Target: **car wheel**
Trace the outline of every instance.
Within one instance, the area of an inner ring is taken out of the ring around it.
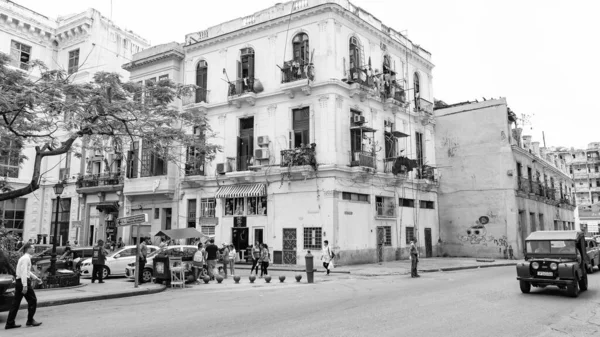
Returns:
[[[520,284],[520,288],[523,294],[524,292],[525,294],[530,293],[531,288],[531,284],[529,282],[523,281],[521,279]]]
[[[580,287],[581,291],[586,291],[588,288],[588,276],[586,272],[584,272],[582,277],[580,281],[579,279],[578,285],[579,283],[579,289]]]
[[[578,297],[580,291],[579,290],[578,282],[574,282],[573,284],[567,286],[567,291],[570,296],[575,298]]]
[[[151,282],[152,280],[152,270],[148,269],[144,269],[143,271],[142,278],[144,282]]]
[[[103,279],[106,279],[110,274],[110,272],[108,268],[107,267],[103,267],[102,274],[103,272]]]

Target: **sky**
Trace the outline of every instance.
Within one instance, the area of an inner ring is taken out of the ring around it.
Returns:
[[[587,143],[600,141],[600,111],[599,104],[594,98],[600,89],[600,45],[598,37],[600,30],[600,1],[594,0],[484,0],[350,0],[353,4],[364,9],[397,31],[404,31],[412,41],[432,53],[434,97],[449,103],[506,97],[509,107],[528,122],[522,134],[531,134],[534,140],[543,143],[542,132],[547,146],[587,147]],[[183,43],[185,34],[202,30],[226,21],[252,14],[284,0],[172,0],[166,1],[144,0],[12,0],[46,16],[55,17],[80,12],[90,7],[97,9],[107,17],[111,17],[117,25],[133,31],[150,40],[153,45],[174,41]]]

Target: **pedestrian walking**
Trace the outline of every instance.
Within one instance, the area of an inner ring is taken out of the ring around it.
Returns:
[[[214,244],[214,238],[211,238],[205,250],[206,250],[206,257],[207,263],[208,273],[212,281],[213,279],[214,281],[215,274],[214,276],[214,271],[216,267],[217,263],[218,255],[218,249],[217,245]]]
[[[260,249],[260,245],[258,241],[257,241],[253,247],[251,247],[252,255],[253,262],[250,274],[254,271],[256,276],[258,274],[258,270],[260,266],[259,263],[261,250]]]
[[[265,276],[268,275],[268,270],[270,258],[270,255],[267,244],[262,244],[261,247],[261,278],[262,278],[264,273]]]
[[[144,283],[143,276],[143,272],[142,272],[147,262],[147,260],[148,250],[147,245],[151,239],[147,237],[144,237],[141,242],[139,248],[138,256],[139,258],[139,271],[137,271],[138,275],[138,284],[142,284]]]
[[[233,244],[230,244],[229,247],[229,252],[230,270],[232,278],[234,275],[235,277],[235,267],[236,257],[237,253],[235,248]]]
[[[105,266],[106,257],[108,254],[104,246],[104,241],[99,239],[97,246],[93,247],[92,263],[93,265],[92,276],[91,283],[94,283],[97,278],[100,283],[104,283],[103,279]]]
[[[34,251],[33,245],[26,243],[23,247],[24,254],[18,261],[16,271],[16,282],[13,303],[6,322],[5,329],[19,328],[22,325],[17,325],[15,321],[22,299],[25,298],[28,304],[28,317],[26,322],[26,326],[31,327],[37,327],[43,323],[35,321],[34,317],[37,306],[37,299],[33,289],[32,280],[42,281],[35,275],[31,271],[32,266],[31,259],[31,255]]]
[[[198,243],[198,251],[194,254],[193,258],[194,274],[195,279],[197,284],[199,284],[199,277],[203,268],[206,268],[206,252],[204,248],[202,243]]]
[[[417,278],[421,276],[419,275],[418,274],[417,269],[417,265],[419,260],[418,258],[419,254],[418,250],[415,244],[416,240],[412,240],[414,241],[410,241],[410,249],[411,269],[411,277],[413,278]]]
[[[509,253],[509,259],[512,260],[514,259],[514,255],[512,254],[514,254],[513,250],[512,245],[509,245],[508,251]]]
[[[222,246],[223,246],[222,257],[223,269],[224,277],[226,280],[228,276],[229,260],[230,262],[229,251],[230,253],[229,246],[225,243],[223,243]]]
[[[122,240],[122,237],[119,237],[117,244],[117,248],[120,249],[124,247],[124,244]]]
[[[323,266],[326,270],[326,275],[330,275],[330,265],[332,265],[333,257],[335,256],[328,245],[328,240],[324,240],[324,246],[322,252],[321,259],[323,262]]]

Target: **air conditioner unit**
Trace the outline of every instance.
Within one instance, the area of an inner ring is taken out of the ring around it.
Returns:
[[[261,136],[257,137],[258,146],[267,146],[269,143],[269,137],[267,136]]]
[[[357,114],[356,113],[353,117],[353,122],[357,124],[364,124],[365,122],[365,117]]]
[[[255,153],[255,156],[254,156],[256,160],[269,159],[269,151],[266,149],[256,149],[254,153]]]
[[[225,163],[217,163],[216,169],[217,173],[221,174],[225,174],[226,173],[225,170]]]

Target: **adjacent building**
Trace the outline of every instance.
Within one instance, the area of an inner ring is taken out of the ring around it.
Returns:
[[[573,183],[566,162],[558,155],[540,146],[539,142],[532,142],[531,136],[521,135],[522,129],[518,127],[516,115],[508,108],[505,98],[480,102],[466,102],[453,105],[437,105],[435,112],[436,125],[435,140],[436,148],[435,152],[440,178],[443,182],[439,187],[440,248],[443,255],[499,258],[522,257],[524,239],[532,232],[538,230],[561,230],[575,229]]]
[[[97,71],[118,72],[126,80],[130,74],[120,66],[130,60],[134,54],[149,46],[149,41],[130,31],[118,27],[110,20],[94,9],[53,19],[7,0],[0,0],[0,51],[13,57],[12,67],[26,73],[34,79],[39,77],[39,72],[29,66],[32,60],[41,60],[51,69],[64,69],[75,83],[90,82]],[[98,153],[83,153],[82,159],[68,153],[59,157],[45,158],[42,162],[42,172],[46,172],[39,190],[20,199],[0,202],[0,210],[8,228],[20,234],[25,238],[48,242],[47,237],[52,235],[56,212],[56,198],[51,187],[60,180],[66,179],[69,183],[61,197],[58,227],[59,243],[64,244],[69,240],[78,240],[85,244],[92,244],[97,237],[106,238],[111,219],[119,213],[122,198],[120,192],[123,187],[123,181],[120,177],[121,164],[118,153],[111,144],[106,144],[106,150]],[[0,151],[0,174],[16,187],[28,184],[31,180],[33,167],[27,162],[18,167],[18,151],[9,148]],[[30,144],[24,151],[30,160],[36,156]],[[107,166],[112,168],[111,174],[105,175]],[[110,200],[109,204],[102,203]]]
[[[184,43],[172,43],[153,47],[136,54],[123,68],[130,72],[131,80],[146,84],[165,79],[198,86],[195,95],[177,102],[183,111],[204,115],[218,137],[208,140],[221,145],[223,150],[214,161],[200,165],[177,165],[152,154],[141,142],[128,144],[126,175],[123,188],[125,215],[147,213],[151,221],[142,232],[153,234],[162,229],[192,227],[216,237],[218,243],[231,241],[240,251],[257,242],[268,244],[275,264],[303,264],[305,253],[319,251],[327,239],[342,263],[359,263],[383,261],[407,257],[408,241],[416,239],[424,257],[437,255],[439,238],[436,160],[435,151],[431,54],[365,11],[347,1],[299,0],[279,4],[251,15],[186,35]],[[193,149],[181,149],[181,158],[200,155]],[[134,234],[123,228],[123,239],[132,243]]]

